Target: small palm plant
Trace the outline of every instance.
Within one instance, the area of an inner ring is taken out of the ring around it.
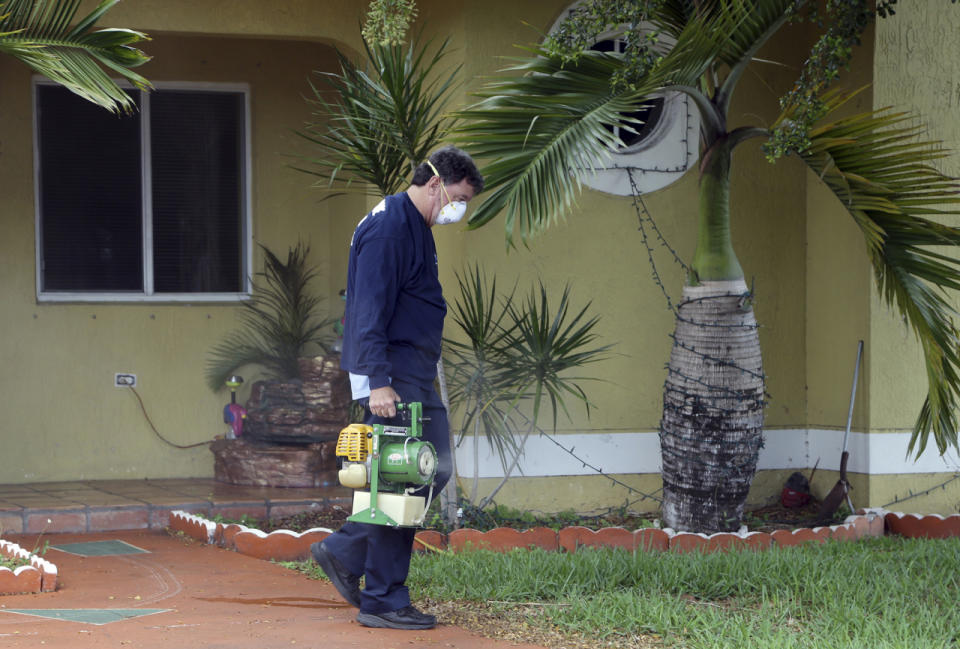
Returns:
[[[265,258],[263,271],[256,275],[263,281],[256,285],[252,298],[243,304],[240,317],[243,327],[232,332],[211,350],[208,362],[207,376],[210,387],[215,390],[223,387],[227,378],[243,366],[258,365],[272,378],[284,380],[301,378],[299,359],[319,351],[327,351],[324,332],[332,326],[334,319],[321,317],[317,311],[322,299],[310,291],[309,286],[317,274],[316,269],[308,264],[309,246],[299,242],[295,247],[290,248],[285,262],[266,247],[260,246]]]
[[[611,345],[596,345],[599,316],[589,316],[590,302],[576,312],[571,305],[570,286],[565,287],[558,305],[552,307],[547,291],[542,282],[523,299],[516,299],[513,291],[505,296],[497,296],[495,278],[488,281],[476,265],[467,277],[457,276],[461,294],[453,307],[454,319],[466,335],[468,342],[446,341],[451,367],[451,401],[463,407],[462,431],[473,429],[475,446],[481,430],[498,454],[504,467],[504,479],[477,505],[482,508],[490,504],[516,468],[529,435],[540,429],[541,412],[548,401],[554,430],[561,410],[568,419],[567,397],[572,397],[583,404],[589,417],[590,403],[580,383],[591,378],[570,375],[571,371],[603,359]],[[477,472],[475,466],[472,502],[477,500]]]
[[[506,324],[508,308],[513,299],[513,293],[498,297],[496,279],[488,280],[477,265],[473,271],[462,276],[457,274],[460,296],[453,306],[451,316],[467,338],[467,343],[456,340],[445,339],[446,363],[449,367],[449,400],[462,415],[459,424],[460,433],[457,443],[461,444],[468,431],[472,434],[473,448],[473,484],[469,499],[473,503],[477,502],[479,471],[479,441],[482,434],[505,468],[510,465],[510,458],[519,453],[520,449],[511,433],[519,428],[516,408],[509,406],[512,382],[509,363],[505,363],[505,350],[509,348],[510,327]]]

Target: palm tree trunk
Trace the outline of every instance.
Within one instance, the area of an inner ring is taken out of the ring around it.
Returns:
[[[732,249],[729,220],[729,186],[730,148],[721,138],[706,153],[700,188],[700,218],[697,249],[692,263],[692,279],[697,285],[685,287],[677,313],[676,332],[664,390],[663,415],[660,432],[664,493],[663,524],[676,530],[711,532],[738,530],[762,442],[764,384],[758,331],[742,270]]]
[[[762,441],[764,393],[761,356],[756,324],[745,283],[741,280],[704,283],[696,287],[686,287],[679,307],[675,340],[664,390],[663,416],[660,433],[664,490],[663,525],[678,530],[709,532],[734,531],[739,527]]]

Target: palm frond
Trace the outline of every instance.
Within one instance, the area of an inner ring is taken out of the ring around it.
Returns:
[[[616,124],[632,127],[619,117],[636,106],[643,93],[611,90],[609,80],[623,61],[608,53],[588,52],[576,62],[564,65],[559,58],[542,56],[542,50],[534,50],[534,56],[520,60],[505,72],[515,75],[491,83],[478,94],[483,100],[459,114],[465,121],[456,131],[456,139],[477,157],[489,160],[484,169],[489,195],[468,221],[473,229],[487,223],[505,208],[508,241],[516,229],[524,241],[560,218],[573,203],[580,184],[580,175],[597,166],[621,141],[606,127]]]
[[[321,72],[316,73],[336,99],[328,102],[326,92],[310,81],[313,97],[310,101],[314,106],[314,114],[320,121],[310,123],[298,134],[318,148],[318,154],[305,158],[304,165],[298,165],[293,168],[318,177],[317,187],[330,191],[356,191],[370,195],[390,195],[398,190],[409,168],[402,150],[386,137],[376,115],[372,115],[370,107],[379,91],[374,83],[345,56],[338,52],[341,69],[340,74]]]
[[[676,38],[696,16],[697,6],[687,0],[665,0],[657,5],[657,11],[651,13],[650,20],[657,29],[670,36]]]
[[[462,63],[438,78],[434,73],[448,52],[449,39],[445,39],[428,59],[427,53],[432,41],[428,41],[420,50],[411,45],[401,57],[401,50],[379,44],[368,50],[370,60],[377,62],[379,66],[377,71],[384,94],[378,97],[382,101],[381,114],[392,114],[391,123],[397,131],[395,135],[398,145],[409,161],[411,170],[428,157],[429,152],[437,146],[447,131],[454,125],[455,121],[442,113],[449,95],[459,84],[457,78],[462,68]]]
[[[459,423],[461,439],[468,432],[482,432],[491,448],[496,452],[505,470],[518,451],[514,435],[519,428],[522,417],[517,405],[524,400],[524,394],[517,398],[517,387],[512,367],[504,361],[502,354],[510,328],[506,322],[507,308],[513,299],[513,292],[504,296],[498,295],[496,278],[487,279],[478,264],[469,272],[458,274],[459,296],[452,306],[453,319],[467,337],[467,343],[446,339],[443,347],[448,356],[447,366],[451,368],[447,375],[451,401],[456,411],[462,411]]]
[[[95,23],[120,0],[104,0],[88,15],[71,28],[81,0],[6,0],[0,7],[0,52],[13,56],[39,73],[86,99],[115,112],[132,112],[135,108],[134,102],[110,77],[110,71],[117,73],[137,87],[145,90],[151,88],[150,82],[132,69],[151,59],[134,45],[149,38],[143,33],[127,29],[104,29],[91,31]]]
[[[784,26],[791,16],[797,4],[796,0],[739,0],[721,3],[722,10],[715,24],[723,38],[718,39],[719,46],[718,60],[730,70],[718,94],[717,100],[727,111],[736,86],[747,66],[754,58],[758,51]]]
[[[490,282],[476,265],[467,276],[457,275],[461,294],[453,306],[453,318],[468,337],[468,342],[445,340],[445,349],[449,355],[451,402],[463,406],[461,431],[469,433],[476,422],[500,457],[506,471],[510,461],[515,465],[519,449],[514,437],[522,424],[526,429],[524,440],[537,426],[544,398],[550,403],[554,430],[561,410],[569,419],[567,403],[571,396],[583,403],[589,416],[590,402],[579,383],[587,378],[570,376],[570,371],[603,359],[611,345],[596,345],[598,316],[588,316],[589,303],[576,313],[571,312],[570,288],[566,287],[558,304],[553,309],[543,284],[523,299],[514,298],[515,289],[505,296],[498,296],[495,277]],[[532,402],[531,412],[524,412],[524,406]]]
[[[551,307],[546,288],[539,282],[539,291],[532,291],[522,302],[509,304],[508,313],[516,326],[510,331],[508,351],[515,379],[520,385],[531,386],[530,391],[534,393],[532,421],[538,422],[541,395],[545,394],[550,402],[554,430],[557,425],[558,415],[561,410],[570,418],[565,396],[573,396],[582,402],[589,416],[590,403],[578,382],[586,379],[568,376],[569,371],[604,359],[612,345],[595,345],[598,336],[594,330],[599,321],[599,316],[589,316],[590,301],[575,315],[571,313],[570,285],[566,286],[556,307]]]
[[[910,125],[912,116],[886,109],[853,115],[813,129],[810,148],[799,154],[841,201],[863,233],[879,290],[886,303],[902,314],[922,346],[929,392],[915,424],[909,450],[919,456],[926,448],[931,432],[941,454],[950,446],[958,447],[958,408],[960,404],[960,342],[956,319],[958,314],[947,299],[946,291],[960,289],[960,229],[944,224],[943,220],[960,214],[960,183],[938,171],[932,164],[945,154],[938,144],[920,140],[922,128]],[[837,110],[851,95],[829,92],[824,98],[829,109]],[[781,119],[791,119],[790,110]]]

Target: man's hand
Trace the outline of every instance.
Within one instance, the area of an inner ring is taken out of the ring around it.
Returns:
[[[369,408],[372,414],[382,417],[388,418],[396,416],[396,409],[395,404],[402,401],[402,399],[391,386],[385,386],[380,388],[372,389],[369,400]]]

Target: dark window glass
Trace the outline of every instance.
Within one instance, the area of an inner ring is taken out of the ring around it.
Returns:
[[[142,244],[140,123],[139,112],[131,116],[117,116],[80,98],[62,87],[38,85],[39,156],[41,161],[40,184],[42,286],[44,291],[142,291]]]
[[[151,98],[151,136],[154,284],[155,292],[233,292],[241,290],[242,264],[241,218],[242,206],[243,114],[244,98],[242,93],[159,90]]]
[[[118,117],[57,86],[37,85],[40,173],[41,263],[43,292],[145,292],[142,181],[141,118],[149,114],[152,258],[153,294],[239,292],[243,290],[243,228],[245,159],[244,126],[245,97],[241,92],[158,90],[149,95],[150,111]],[[132,93],[139,107],[140,93]]]

